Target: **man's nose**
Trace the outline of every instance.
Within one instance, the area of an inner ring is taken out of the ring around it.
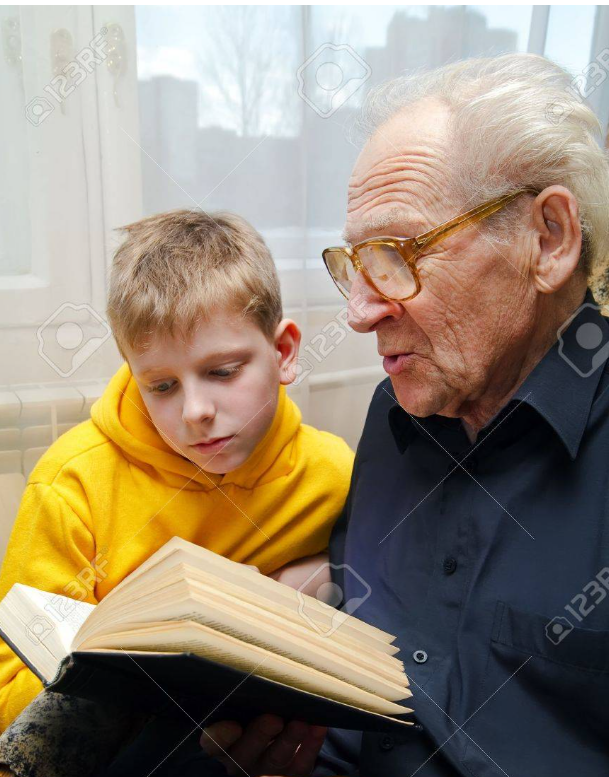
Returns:
[[[378,323],[387,318],[399,319],[404,314],[404,309],[400,303],[390,300],[385,300],[367,280],[359,270],[353,281],[348,302],[348,313],[347,320],[350,327],[359,333],[366,333],[375,330]]]
[[[184,399],[182,413],[182,419],[185,424],[196,425],[214,418],[216,411],[215,404],[210,397],[205,395],[200,388],[198,390],[194,389],[184,390]]]

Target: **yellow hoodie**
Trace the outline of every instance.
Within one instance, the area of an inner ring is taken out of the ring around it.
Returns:
[[[45,453],[30,476],[14,526],[0,576],[0,599],[17,582],[96,603],[174,534],[240,562],[256,565],[266,574],[295,559],[320,552],[327,547],[330,530],[346,499],[354,454],[342,439],[301,423],[301,414],[281,385],[277,410],[270,429],[245,463],[226,475],[207,474],[172,450],[161,438],[151,421],[129,368],[124,364],[93,408],[90,419],[66,433]],[[0,730],[4,730],[42,688],[41,682],[0,639]]]

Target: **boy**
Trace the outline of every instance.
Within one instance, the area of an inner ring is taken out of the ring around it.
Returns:
[[[304,582],[318,567],[332,527],[348,492],[353,455],[342,439],[302,424],[300,412],[283,388],[294,380],[300,333],[294,321],[283,319],[278,279],[270,253],[258,232],[236,215],[183,210],[149,217],[125,228],[126,238],[116,253],[110,280],[108,317],[125,363],[111,380],[102,398],[92,407],[91,419],[66,433],[50,447],[31,474],[13,530],[0,577],[0,599],[16,581],[96,603],[174,534],[280,579],[285,565],[292,585]],[[4,729],[43,688],[39,680],[3,642],[0,646],[0,730]]]

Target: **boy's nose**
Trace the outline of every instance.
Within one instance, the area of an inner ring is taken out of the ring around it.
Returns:
[[[210,399],[200,395],[187,395],[184,400],[182,412],[182,419],[184,423],[191,425],[195,425],[207,420],[213,419],[216,413],[215,405]]]

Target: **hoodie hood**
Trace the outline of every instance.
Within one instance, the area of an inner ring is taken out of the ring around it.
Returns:
[[[112,378],[100,399],[91,408],[91,419],[106,436],[116,444],[131,462],[171,485],[183,488],[210,490],[229,483],[246,488],[251,488],[289,474],[295,465],[295,443],[302,419],[300,411],[293,401],[288,397],[284,386],[280,385],[278,391],[278,403],[273,422],[248,459],[239,468],[223,475],[205,472],[192,462],[174,451],[163,439],[152,422],[128,365],[124,364]]]

